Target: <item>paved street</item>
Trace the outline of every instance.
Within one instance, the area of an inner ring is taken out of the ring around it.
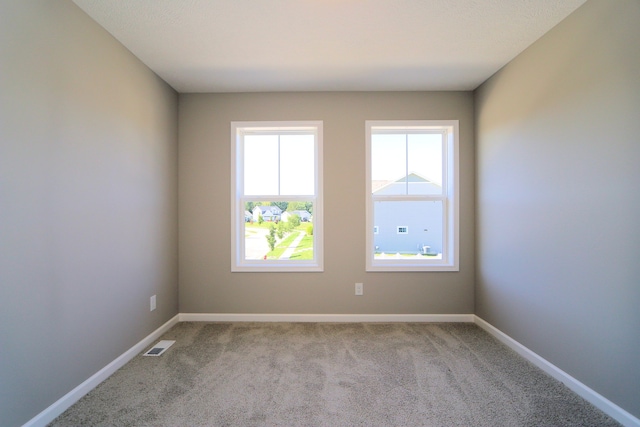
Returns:
[[[249,260],[262,259],[270,250],[266,237],[268,234],[268,229],[252,228],[245,238],[245,259]]]

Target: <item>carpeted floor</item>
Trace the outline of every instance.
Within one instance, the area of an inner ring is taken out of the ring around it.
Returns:
[[[185,323],[178,324],[160,339],[177,340],[161,357],[136,357],[54,421],[51,426],[429,426],[616,426],[616,422],[519,356],[473,324],[451,323],[332,324],[328,323]]]

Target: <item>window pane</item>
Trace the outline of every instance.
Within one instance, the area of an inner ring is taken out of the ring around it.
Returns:
[[[373,214],[374,227],[378,227],[378,233],[374,234],[374,259],[397,258],[430,259],[442,259],[443,235],[443,201],[375,201]]]
[[[294,121],[290,122],[231,122],[232,168],[232,206],[231,271],[260,271],[264,272],[323,271],[322,223],[322,121]],[[314,229],[318,236],[314,236]]]
[[[372,193],[379,194],[406,194],[406,177],[407,173],[406,152],[406,136],[403,134],[373,134],[371,145],[371,165]]]
[[[309,201],[304,202],[296,201],[294,202],[271,202],[267,205],[261,205],[257,202],[246,202],[244,212],[244,241],[244,260],[314,260],[313,211],[313,203]],[[270,245],[271,228],[273,232],[273,251]]]
[[[315,135],[282,135],[280,139],[280,195],[314,195],[315,183],[315,171],[314,167],[315,161]]]
[[[244,195],[273,195],[278,194],[278,135],[244,135]]]
[[[443,139],[442,134],[408,134],[408,165],[409,177],[408,194],[415,195],[431,195],[442,194],[443,173],[442,169],[443,161],[442,157]]]

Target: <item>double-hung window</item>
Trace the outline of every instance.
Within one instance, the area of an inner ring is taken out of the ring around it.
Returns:
[[[459,269],[458,260],[458,121],[366,121],[367,155],[366,167],[367,181],[366,236],[367,252],[366,271],[455,271]]]
[[[323,271],[322,234],[322,122],[318,121],[292,122],[231,122],[232,181],[231,197],[232,227],[232,271]]]

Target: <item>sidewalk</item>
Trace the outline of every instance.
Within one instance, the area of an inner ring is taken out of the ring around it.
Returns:
[[[280,260],[284,260],[289,259],[305,235],[305,233],[303,232],[299,232],[298,235],[285,251],[282,254],[279,258]]]

